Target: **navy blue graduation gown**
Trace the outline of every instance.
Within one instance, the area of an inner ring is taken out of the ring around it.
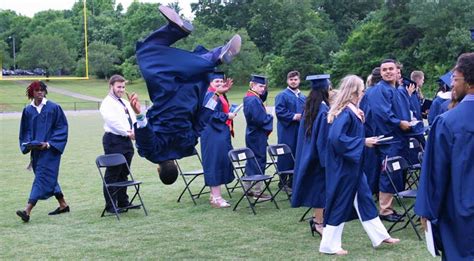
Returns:
[[[368,221],[378,216],[377,209],[373,201],[366,177],[363,171],[363,159],[365,144],[365,133],[363,124],[357,116],[349,109],[345,108],[338,116],[330,126],[329,129],[326,158],[325,162],[326,170],[326,204],[324,214],[324,223],[330,225],[337,226],[344,222],[359,218],[356,211],[353,206],[356,193],[362,221]]]
[[[302,113],[304,108],[305,97],[302,93],[298,93],[298,97],[290,90],[287,88],[275,97],[275,112],[278,120],[277,125],[277,135],[279,144],[285,144],[289,146],[294,156],[295,155],[298,136],[298,129],[300,125],[300,121],[294,121],[293,118],[296,113]],[[279,170],[290,170],[294,168],[294,163],[290,156],[286,156],[282,157],[279,157],[277,162]]]
[[[213,113],[208,123],[201,134],[201,153],[203,161],[204,178],[206,186],[216,186],[229,183],[233,181],[234,177],[232,170],[232,166],[227,154],[227,152],[233,149],[231,142],[231,134],[230,129],[226,122],[228,119],[227,113],[224,113],[222,104],[219,99]],[[208,91],[205,98],[204,103],[206,103],[214,96],[214,92],[210,92]]]
[[[451,260],[474,260],[474,165],[472,161],[474,157],[474,122],[472,118],[474,111],[474,95],[471,100],[462,102],[454,108],[436,118],[431,128],[425,152],[415,208],[416,214],[431,220],[437,233],[438,244],[442,249],[444,259]]]
[[[326,199],[325,182],[325,161],[327,137],[329,126],[327,122],[327,113],[329,108],[325,103],[321,103],[318,114],[313,123],[311,136],[306,136],[305,119],[302,118],[298,133],[298,141],[296,155],[296,160],[293,181],[293,190],[291,200],[292,207],[301,207],[324,208]]]
[[[260,174],[265,171],[266,159],[266,152],[268,136],[273,129],[273,115],[267,114],[263,103],[259,96],[253,94],[249,91],[247,95],[243,100],[244,108],[244,113],[247,125],[245,139],[246,147],[251,149],[254,153],[259,166],[256,166],[253,161],[246,163],[246,175],[253,175]]]
[[[374,194],[379,192],[379,179],[381,172],[381,168],[380,168],[382,160],[379,151],[375,148],[368,148],[366,147],[364,151],[364,172],[366,175],[370,190]],[[373,120],[373,116],[371,111],[367,97],[371,96],[373,91],[375,90],[373,86],[368,88],[360,103],[360,109],[364,111],[365,119],[364,125],[366,137],[371,137],[375,136],[375,130],[376,126]]]
[[[419,96],[418,92],[415,91],[410,97],[410,101],[411,109],[413,113],[415,118],[418,120],[423,120],[422,115],[422,109],[421,111],[422,105],[421,100],[419,97]]]
[[[431,105],[430,108],[428,115],[428,122],[430,126],[434,121],[435,118],[442,113],[441,110],[441,106],[444,102],[448,100],[448,99],[441,98],[440,96],[436,96]]]
[[[166,33],[173,41],[186,36],[171,26],[166,26],[151,34],[145,41],[137,43],[136,57],[141,72],[145,80],[150,99],[153,104],[147,111],[148,124],[146,128],[135,129],[137,151],[140,155],[155,163],[181,158],[192,154],[199,136],[210,116],[212,111],[202,106],[205,94],[209,85],[208,74],[213,72],[217,64],[201,57],[207,51],[202,47],[198,48],[195,52],[191,52],[167,46],[164,42],[172,42],[160,38],[162,33]]]
[[[67,142],[68,134],[68,124],[65,115],[60,106],[55,103],[48,100],[39,114],[33,106],[29,105],[23,110],[20,127],[19,137],[20,149],[23,154],[31,153],[32,167],[35,175],[29,199],[35,201],[41,199],[47,199],[57,193],[61,192],[58,180],[59,169],[61,156],[64,151]],[[30,150],[22,144],[33,141],[42,142],[47,142],[51,145],[49,149],[41,150]]]
[[[451,99],[447,99],[449,100],[445,100],[440,106],[439,112],[441,112],[438,114],[443,114],[445,112],[449,110],[449,104],[451,103]]]
[[[367,99],[371,110],[374,129],[374,136],[384,135],[387,136],[393,136],[393,139],[396,143],[386,146],[381,146],[377,147],[380,153],[381,158],[397,156],[407,157],[408,145],[408,140],[399,126],[401,120],[410,121],[409,102],[406,96],[400,94],[398,90],[386,82],[382,80],[375,86],[373,91],[367,94]],[[380,191],[388,193],[393,193],[395,192],[388,178],[385,174],[380,174],[379,187]],[[402,190],[404,185],[402,172],[400,171],[392,175],[393,180],[398,190]]]

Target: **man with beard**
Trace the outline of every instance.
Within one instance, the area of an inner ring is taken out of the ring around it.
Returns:
[[[287,75],[287,83],[288,85],[286,89],[278,94],[275,99],[275,112],[278,120],[277,127],[278,144],[287,144],[291,149],[293,155],[295,155],[298,135],[298,130],[306,98],[299,89],[300,79],[300,73],[297,71],[290,71]],[[292,158],[288,155],[279,157],[277,164],[280,171],[290,170],[294,168],[294,163]],[[285,174],[281,174],[278,186],[290,193],[292,186],[292,177],[289,177]]]

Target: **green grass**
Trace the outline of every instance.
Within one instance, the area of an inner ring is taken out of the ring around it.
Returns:
[[[281,210],[276,210],[271,203],[259,204],[256,217],[243,203],[237,211],[230,209],[212,209],[207,201],[207,196],[197,200],[198,205],[194,206],[187,195],[180,204],[175,201],[184,186],[181,179],[171,186],[163,185],[158,179],[154,165],[135,154],[132,164],[132,170],[136,178],[144,182],[141,192],[149,214],[146,218],[142,210],[134,210],[122,215],[120,223],[113,217],[99,218],[104,204],[100,177],[95,166],[95,158],[102,153],[101,137],[103,133],[101,116],[96,112],[81,113],[67,113],[70,127],[68,144],[62,159],[59,180],[67,200],[71,207],[71,213],[57,216],[47,216],[48,212],[56,208],[55,198],[39,202],[32,213],[31,221],[25,224],[15,215],[15,211],[24,207],[30,192],[33,174],[25,169],[30,156],[20,154],[18,147],[19,116],[15,115],[0,115],[0,143],[2,150],[0,157],[0,196],[2,200],[0,206],[0,260],[49,259],[171,259],[260,259],[271,260],[318,259],[333,260],[337,258],[318,253],[320,238],[310,236],[308,224],[297,222],[305,209],[292,209],[281,194],[279,203]],[[345,260],[422,260],[430,259],[423,242],[418,241],[410,228],[393,235],[403,240],[398,246],[384,246],[376,250],[372,247],[358,220],[346,223],[343,239],[344,247],[351,252],[348,257],[339,258]],[[236,119],[236,137],[233,141],[234,148],[244,146],[244,119],[240,114]],[[234,203],[241,192],[235,192],[230,202]],[[270,136],[270,143],[276,143],[276,132]],[[187,167],[197,166],[188,162],[183,164]],[[202,183],[201,179],[194,187],[199,188]]]
[[[28,81],[0,81],[0,112],[20,112],[23,108],[29,102],[25,95],[25,91]],[[52,80],[46,83],[50,86],[101,99],[107,95],[108,89],[107,80],[92,79],[90,80]],[[88,101],[56,93],[50,91],[46,98],[54,101],[62,106],[64,110],[93,110],[98,108],[99,104],[95,102]],[[127,84],[126,88],[128,93],[136,92],[142,101],[149,100],[147,89],[143,80],[138,80],[131,83]],[[249,86],[237,85],[228,93],[229,100],[233,103],[240,104]],[[283,89],[280,88],[270,88],[266,104],[272,107],[276,95]],[[307,94],[307,90],[302,91]]]

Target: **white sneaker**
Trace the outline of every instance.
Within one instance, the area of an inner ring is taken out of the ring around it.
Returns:
[[[192,24],[189,22],[185,20],[183,20],[175,10],[169,7],[160,4],[159,9],[160,13],[171,23],[175,24],[176,25],[181,29],[187,33],[191,33],[194,29]]]

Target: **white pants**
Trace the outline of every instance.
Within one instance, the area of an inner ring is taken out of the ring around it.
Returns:
[[[342,250],[342,234],[345,222],[344,222],[336,226],[326,225],[324,228],[319,250],[320,252],[330,254],[334,254],[337,252]],[[384,226],[379,217],[377,217],[367,221],[362,221],[358,206],[357,197],[357,193],[354,200],[354,206],[364,229],[368,235],[372,243],[373,247],[377,247],[385,240],[391,238]]]

